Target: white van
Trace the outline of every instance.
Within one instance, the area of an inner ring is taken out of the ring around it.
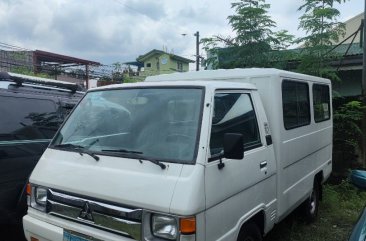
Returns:
[[[330,80],[274,69],[233,69],[182,73],[150,77],[143,83],[116,85],[90,90],[74,110],[38,163],[30,178],[28,214],[23,218],[24,231],[28,240],[82,241],[89,240],[155,240],[206,241],[221,240],[240,241],[249,240],[258,241],[289,213],[303,203],[304,213],[309,220],[316,218],[321,191],[321,184],[329,177],[332,167],[332,123],[331,84]]]

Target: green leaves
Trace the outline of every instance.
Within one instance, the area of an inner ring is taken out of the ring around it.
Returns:
[[[285,49],[293,43],[294,36],[289,34],[285,29],[278,32],[274,31],[276,24],[267,13],[270,5],[265,3],[265,0],[239,0],[230,4],[235,11],[235,14],[228,16],[229,23],[236,34],[236,37],[226,37],[218,35],[202,39],[201,42],[208,53],[207,64],[214,68],[227,68],[250,67],[273,67],[273,61],[275,57],[276,61],[286,54],[278,54],[274,57],[271,56],[271,52]]]
[[[295,38],[295,36],[291,34],[286,30],[281,30],[279,31],[274,33],[274,37],[275,37],[273,41],[274,43],[272,47],[273,50],[284,50],[288,48],[293,42]]]
[[[359,146],[360,139],[363,133],[359,126],[360,122],[363,118],[363,113],[366,108],[360,101],[351,101],[339,107],[336,111],[335,109],[333,118],[334,122],[334,140],[336,144],[344,144],[349,145],[354,148],[358,148]],[[355,150],[351,150],[352,153]]]
[[[299,29],[303,29],[308,35],[308,36],[299,39],[298,42],[303,42],[308,47],[319,45],[332,45],[332,43],[338,41],[338,37],[343,34],[344,35],[345,31],[344,24],[336,20],[340,16],[340,12],[335,8],[333,6],[335,2],[344,2],[341,0],[304,0],[306,3],[299,8],[300,11],[305,9],[305,13],[300,17]]]
[[[339,40],[339,36],[345,35],[345,27],[343,23],[336,21],[340,14],[340,12],[334,7],[334,3],[338,3],[345,2],[345,0],[302,0],[305,2],[299,9],[300,11],[305,10],[304,14],[300,18],[299,29],[303,30],[308,34],[305,37],[297,39],[296,42],[303,44],[304,50],[300,56],[300,63],[297,70],[302,73],[314,75],[331,79],[332,80],[339,81],[339,77],[337,76],[336,69],[332,68],[329,63],[333,60],[333,61],[340,57],[331,52],[332,46]]]
[[[272,28],[276,27],[276,23],[272,20],[267,13],[270,6],[269,4],[265,4],[263,0],[242,0],[238,2],[232,3],[232,8],[235,8],[236,14],[228,17],[229,22],[233,29],[237,34],[235,40],[239,45],[243,45],[252,43],[265,42],[270,45],[272,41],[272,37],[273,33]]]

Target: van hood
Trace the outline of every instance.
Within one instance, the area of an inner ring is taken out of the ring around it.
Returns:
[[[108,201],[130,206],[168,213],[176,184],[181,174],[183,166],[182,164],[166,163],[167,167],[163,170],[158,166],[148,161],[142,160],[142,164],[139,160],[119,157],[104,156],[100,155],[100,160],[98,161],[86,154],[82,156],[76,152],[65,151],[61,150],[47,149],[38,163],[30,178],[31,183],[51,188],[79,196],[84,196],[96,199]]]

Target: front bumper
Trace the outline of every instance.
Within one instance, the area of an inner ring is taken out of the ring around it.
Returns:
[[[23,227],[26,239],[29,241],[31,240],[31,237],[35,238],[41,241],[63,241],[63,229],[54,225],[41,221],[32,217],[28,215],[27,215],[23,217]]]
[[[63,241],[64,229],[68,230],[88,236],[92,237],[98,240],[109,241],[135,241],[131,239],[120,235],[111,233],[98,229],[84,225],[81,225],[70,221],[55,217],[50,217],[38,211],[29,209],[27,215],[23,217],[23,227],[26,239],[29,241],[31,241],[31,237],[38,239],[40,241]]]

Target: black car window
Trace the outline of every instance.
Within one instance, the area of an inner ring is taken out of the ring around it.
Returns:
[[[57,113],[57,109],[55,103],[50,100],[29,98],[25,98],[5,96],[0,96],[0,111],[1,115],[0,122],[0,141],[21,140],[48,139],[52,138],[57,130],[61,122],[59,115]]]
[[[325,85],[315,84],[313,86],[313,98],[314,118],[316,123],[328,120],[331,118],[330,107],[330,95],[329,86]]]
[[[210,146],[211,156],[220,153],[223,149],[223,141],[225,133],[238,133],[243,134],[245,150],[249,150],[261,146],[261,142],[260,137],[257,120],[251,99],[249,94],[241,93],[216,93],[214,100],[214,112],[212,120],[212,124]]]
[[[308,84],[304,82],[300,82],[294,81],[284,80],[282,84],[282,90],[283,112],[283,118],[285,129],[288,130],[311,124],[310,123],[310,108],[309,91]]]

